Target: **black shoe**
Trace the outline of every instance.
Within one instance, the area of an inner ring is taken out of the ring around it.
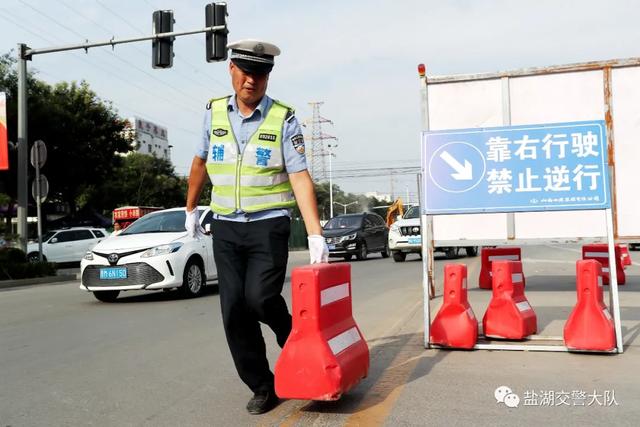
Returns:
[[[269,411],[275,407],[279,403],[279,399],[276,395],[274,390],[272,389],[267,391],[260,391],[255,393],[248,403],[246,407],[247,411],[251,414],[256,415],[265,413]]]

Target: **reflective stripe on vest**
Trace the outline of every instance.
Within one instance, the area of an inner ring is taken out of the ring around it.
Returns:
[[[211,197],[211,209],[218,214],[227,215],[237,211],[252,212],[277,208],[290,208],[295,206],[292,190],[284,165],[282,150],[282,129],[288,109],[275,100],[264,120],[255,133],[251,136],[242,153],[238,153],[238,146],[228,116],[228,97],[211,100],[212,115],[210,135],[210,145],[206,165],[207,171],[213,185]]]

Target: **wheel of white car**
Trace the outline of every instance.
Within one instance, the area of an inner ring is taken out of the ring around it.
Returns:
[[[180,289],[185,297],[196,297],[202,293],[204,282],[204,272],[200,263],[192,259],[186,265],[183,275],[183,283]]]
[[[39,252],[32,252],[28,254],[27,257],[28,262],[39,262]],[[43,254],[43,261],[46,261],[46,258]]]
[[[393,258],[395,262],[404,262],[406,258],[406,253],[405,253],[398,251],[393,251],[392,254]]]

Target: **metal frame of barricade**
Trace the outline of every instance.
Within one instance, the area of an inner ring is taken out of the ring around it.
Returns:
[[[609,182],[610,192],[615,204],[615,174],[613,152],[612,96],[611,87],[612,83],[611,68],[640,66],[640,57],[630,59],[574,64],[551,67],[533,68],[508,72],[451,76],[439,76],[428,82],[425,66],[421,63],[418,67],[420,86],[422,126],[423,131],[429,131],[428,85],[479,80],[502,79],[502,104],[503,126],[511,126],[511,118],[509,82],[510,77],[518,77],[584,71],[602,70],[604,79],[605,116],[609,115],[606,121],[607,133],[607,146],[609,150]],[[446,348],[430,342],[431,311],[430,299],[435,296],[430,294],[429,289],[435,287],[434,270],[434,251],[435,245],[432,215],[428,215],[422,211],[421,216],[423,295],[424,315],[424,348]],[[610,270],[609,305],[614,322],[616,341],[616,348],[608,353],[623,353],[623,349],[617,274],[615,266],[615,239],[612,208],[601,210],[605,215],[609,258]],[[478,343],[472,348],[482,350],[500,350],[570,352],[568,348],[562,344],[554,345],[529,344],[501,342],[500,344],[490,343]],[[556,243],[560,240],[569,243],[572,239],[553,239],[553,242],[542,239],[515,239],[515,218],[513,213],[507,213],[508,240],[502,241],[481,242],[468,240],[460,241],[464,246],[488,244],[511,245],[550,243]],[[564,337],[533,335],[523,342],[547,341],[552,342],[564,342]],[[423,178],[425,174],[424,169],[418,179],[418,191],[421,206],[426,206],[423,191]],[[421,140],[421,160],[423,165],[425,157],[424,146]],[[581,244],[602,239],[580,239]],[[479,335],[479,340],[483,339],[484,335]]]

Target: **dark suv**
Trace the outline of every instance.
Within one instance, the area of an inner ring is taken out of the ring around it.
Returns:
[[[350,260],[354,254],[358,260],[364,260],[369,253],[379,252],[385,258],[390,256],[388,245],[388,229],[384,220],[378,215],[374,213],[360,213],[356,214],[350,214],[340,215],[333,218],[326,223],[323,230],[323,235],[329,248],[329,257],[342,257],[346,260]]]

